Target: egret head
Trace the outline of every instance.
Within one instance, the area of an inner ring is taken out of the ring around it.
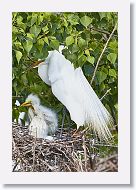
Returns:
[[[34,68],[36,68],[40,66],[41,65],[42,65],[46,64],[44,60],[41,60],[37,61],[33,63],[32,63],[31,67]]]
[[[27,96],[29,97],[26,98],[26,101],[20,106],[29,107],[34,107],[36,105],[40,105],[40,100],[37,95],[31,94]]]
[[[47,58],[44,60],[40,60],[36,61],[33,63],[32,63],[31,67],[34,68],[36,68],[42,65],[47,65],[48,64],[51,57],[54,52],[59,52],[56,50],[52,51],[49,51],[48,54]]]

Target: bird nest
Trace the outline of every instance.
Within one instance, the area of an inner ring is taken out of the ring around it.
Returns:
[[[107,145],[101,144],[94,140],[94,138],[87,137],[87,135],[85,135],[85,131],[81,131],[76,134],[74,129],[70,129],[70,132],[68,129],[64,129],[61,135],[61,129],[58,129],[54,137],[54,141],[49,141],[44,139],[36,138],[28,134],[28,128],[18,124],[14,123],[12,125],[12,152],[13,168],[13,172],[91,172],[110,171],[114,172],[118,171],[117,152],[117,147],[112,145]]]

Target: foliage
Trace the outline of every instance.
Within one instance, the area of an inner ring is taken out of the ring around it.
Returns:
[[[37,73],[37,69],[30,69],[29,66],[35,61],[46,58],[49,50],[58,49],[60,44],[69,47],[63,50],[64,56],[73,63],[75,68],[80,66],[83,70],[89,82],[90,82],[97,62],[106,42],[114,27],[117,21],[117,13],[107,12],[77,13],[66,13],[30,12],[13,12],[13,19],[12,36],[13,46],[12,50],[13,58],[13,91],[13,120],[18,118],[19,112],[26,111],[24,108],[20,108],[15,105],[15,101],[23,102],[28,94],[35,93],[41,98],[42,103],[55,109],[59,114],[59,119],[61,120],[62,115],[61,111],[63,107],[61,103],[55,98],[51,91],[50,87],[45,84],[39,77]],[[92,86],[93,88],[100,98],[111,88],[110,92],[102,100],[104,104],[111,113],[116,121],[117,123],[117,98],[118,90],[117,86],[118,52],[118,46],[117,29],[111,39],[103,55],[97,70]]]

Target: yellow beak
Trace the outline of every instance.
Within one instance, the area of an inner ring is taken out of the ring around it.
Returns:
[[[28,107],[32,106],[31,102],[29,101],[30,102],[25,102],[20,105],[20,107]]]
[[[32,63],[31,67],[34,68],[38,67],[39,64],[45,61],[46,60],[41,60],[37,61],[34,61],[36,62]]]

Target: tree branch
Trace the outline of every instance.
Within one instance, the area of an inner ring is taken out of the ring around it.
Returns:
[[[93,82],[95,77],[98,66],[101,59],[106,49],[109,42],[117,27],[117,23],[116,23],[114,28],[113,29],[113,30],[110,35],[101,53],[99,58],[98,59],[96,66],[94,70],[94,71],[91,81],[91,86]]]
[[[103,30],[99,28],[92,27],[92,28],[89,29],[105,34],[108,35],[110,35],[110,32]],[[117,37],[116,33],[115,35],[114,33],[113,35]]]
[[[106,91],[106,93],[99,99],[102,100],[111,90],[111,88]]]

